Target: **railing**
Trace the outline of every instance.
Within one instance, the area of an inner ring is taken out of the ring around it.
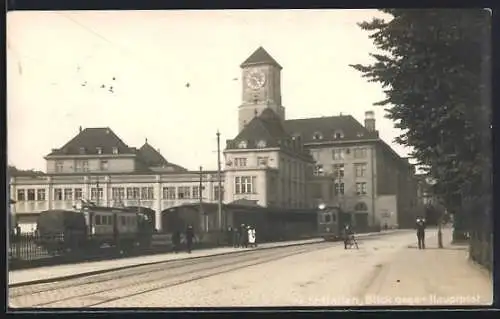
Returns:
[[[29,261],[36,260],[44,258],[50,258],[54,255],[49,254],[47,250],[37,245],[37,236],[33,233],[26,233],[24,234],[18,234],[20,235],[11,234],[10,239],[9,245],[8,254],[9,261]]]

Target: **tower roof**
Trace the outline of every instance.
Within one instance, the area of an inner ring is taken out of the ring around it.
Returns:
[[[261,45],[257,50],[252,53],[240,66],[242,68],[249,66],[257,65],[262,64],[270,64],[276,66],[280,69],[282,69],[282,68]]]

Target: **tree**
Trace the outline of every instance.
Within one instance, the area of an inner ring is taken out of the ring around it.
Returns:
[[[488,11],[479,9],[385,9],[381,12],[392,15],[393,19],[389,21],[376,18],[369,22],[358,23],[362,29],[371,32],[370,37],[382,53],[370,55],[376,60],[372,65],[350,65],[370,81],[381,83],[387,98],[374,104],[386,107],[387,117],[396,122],[395,126],[405,132],[396,138],[396,142],[413,149],[412,156],[416,158],[420,165],[427,167],[428,173],[437,179],[435,189],[447,206],[456,206],[459,202],[460,194],[481,195],[477,192],[485,188],[485,167],[491,167],[491,111],[489,103],[489,87],[491,80],[488,76],[490,57],[489,47],[490,16]]]

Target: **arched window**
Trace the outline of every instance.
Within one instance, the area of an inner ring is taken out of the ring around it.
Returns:
[[[244,149],[242,148],[247,148],[247,142],[245,141],[240,141],[238,145],[238,148]]]
[[[321,140],[323,137],[321,133],[319,132],[315,132],[313,136],[313,139],[316,140]]]
[[[264,148],[268,145],[267,144],[265,140],[260,140],[259,142],[258,140],[257,147],[260,148]]]
[[[356,204],[354,208],[356,212],[357,211],[367,211],[368,209],[367,205],[363,202],[360,202]]]

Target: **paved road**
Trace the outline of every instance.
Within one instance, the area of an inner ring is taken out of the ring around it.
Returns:
[[[53,283],[23,286],[9,289],[9,305],[17,307],[220,307],[243,306],[314,306],[353,305],[374,304],[377,300],[368,300],[382,268],[404,252],[416,240],[413,231],[360,240],[359,250],[344,250],[340,243],[321,243],[304,246],[296,246],[273,249],[249,251],[239,254],[206,257],[201,259],[172,261],[164,264],[148,265],[131,269]]]

